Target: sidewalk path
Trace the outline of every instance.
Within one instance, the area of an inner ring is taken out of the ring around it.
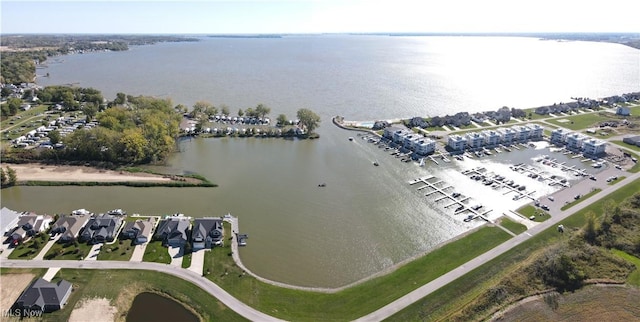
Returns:
[[[59,267],[50,267],[42,278],[47,281],[50,282],[57,273],[61,268]]]

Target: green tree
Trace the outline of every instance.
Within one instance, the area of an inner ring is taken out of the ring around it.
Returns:
[[[122,156],[127,162],[138,163],[144,161],[145,157],[145,147],[147,143],[141,129],[136,127],[124,130],[122,137],[120,139],[120,143],[123,147]]]
[[[95,117],[98,112],[98,105],[92,102],[88,102],[90,103],[86,103],[84,108],[82,109],[83,113],[86,115],[86,119],[89,123]]]
[[[116,97],[113,102],[116,105],[122,105],[126,103],[126,94],[120,92],[116,94]]]
[[[0,186],[4,186],[7,185],[8,181],[8,178],[3,168],[0,167]]]
[[[181,114],[184,114],[188,112],[188,107],[182,104],[178,104],[175,108],[176,111]]]
[[[49,139],[52,145],[54,145],[60,142],[61,140],[61,135],[59,131],[57,130],[52,130],[54,131],[50,131],[48,134]]]
[[[287,121],[287,118],[285,114],[279,114],[277,118],[277,124],[278,126],[282,126],[286,125]]]
[[[321,120],[319,115],[309,109],[304,108],[297,110],[297,116],[299,120],[302,125],[303,129],[306,129],[307,133],[310,134],[318,127]]]
[[[9,98],[6,104],[8,105],[9,109],[9,114],[12,115],[16,115],[18,112],[21,106],[22,102],[22,100],[18,98]]]
[[[264,118],[264,117],[270,113],[271,109],[268,107],[262,104],[260,104],[256,107],[255,111],[258,117]]]
[[[587,221],[583,231],[583,236],[586,241],[591,244],[594,244],[596,240],[598,233],[598,228],[596,222],[596,217],[594,213],[590,212],[585,215],[587,216],[586,217]]]
[[[16,172],[13,168],[9,167],[8,166],[6,170],[7,178],[7,184],[8,186],[12,186],[16,184],[17,180],[17,177]]]
[[[238,116],[241,117],[245,114],[244,113],[242,109],[240,108],[238,111]]]
[[[222,104],[220,108],[221,108],[221,112],[223,115],[227,115],[228,116],[230,114],[228,105]]]

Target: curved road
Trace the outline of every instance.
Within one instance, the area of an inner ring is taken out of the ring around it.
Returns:
[[[169,274],[190,282],[196,285],[215,297],[231,309],[247,319],[253,321],[283,321],[263,313],[243,303],[212,282],[198,274],[190,270],[178,268],[165,264],[146,262],[106,261],[83,261],[61,260],[6,260],[4,259],[0,261],[0,267],[29,268],[42,268],[55,267],[77,269],[125,269],[148,270]]]
[[[467,273],[526,241],[537,234],[557,224],[572,214],[596,202],[601,200],[614,191],[640,178],[640,173],[635,173],[613,185],[601,185],[602,191],[565,211],[553,212],[552,217],[536,226],[494,248],[413,291],[389,304],[371,313],[360,318],[355,321],[380,321],[387,318]],[[151,270],[169,274],[193,283],[218,299],[228,307],[249,320],[256,321],[283,321],[258,311],[243,303],[209,280],[189,270],[180,269],[164,264],[145,262],[97,261],[39,260],[0,260],[0,267],[29,268],[45,268],[54,267],[80,269],[132,269]],[[587,182],[590,180],[584,180],[580,182]]]

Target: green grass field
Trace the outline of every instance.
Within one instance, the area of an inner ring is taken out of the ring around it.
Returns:
[[[90,250],[92,246],[85,243],[77,243],[77,245],[73,243],[68,243],[64,244],[56,242],[49,250],[44,257],[45,259],[60,260],[82,260],[88,255]]]
[[[521,214],[527,218],[530,218],[531,216],[535,216],[535,219],[532,221],[538,222],[542,222],[550,218],[550,217],[549,213],[541,209],[537,208],[532,205],[526,205],[517,210],[517,212]]]
[[[111,260],[126,261],[130,260],[135,246],[133,245],[131,240],[119,240],[112,244],[103,244],[99,254],[97,258],[99,260]]]
[[[143,256],[143,261],[148,262],[153,262],[164,263],[168,264],[171,263],[171,258],[168,252],[168,248],[162,245],[162,241],[150,241],[147,245],[145,252]]]
[[[640,287],[640,258],[636,257],[625,252],[617,249],[610,250],[616,255],[626,260],[635,264],[636,268],[627,278],[627,283],[635,286]]]
[[[371,312],[385,305],[503,242],[512,236],[497,227],[484,227],[463,238],[453,241],[426,255],[398,268],[392,273],[369,280],[358,285],[332,294],[297,290],[278,287],[261,282],[241,271],[232,260],[230,246],[215,248],[205,255],[204,274],[211,280],[245,303],[261,311],[283,319],[298,321],[326,321],[331,320],[342,321],[351,320]]]
[[[519,270],[519,265],[531,255],[542,250],[546,247],[567,238],[564,234],[559,233],[555,227],[551,227],[469,273],[416,302],[388,319],[386,321],[424,321],[447,320],[462,307],[490,288],[502,277]],[[576,231],[586,224],[586,215],[590,213],[601,215],[604,202],[599,202],[589,206],[560,222],[565,227],[565,231]],[[640,180],[636,180],[603,198],[618,203],[640,190]]]
[[[552,119],[547,120],[547,122],[555,124],[559,126],[567,128],[573,130],[580,130],[589,128],[597,126],[601,122],[618,119],[615,115],[607,112],[595,112],[597,113],[592,113],[575,115],[566,117],[560,117]],[[568,122],[564,122],[563,120],[568,120]]]
[[[510,219],[506,217],[502,217],[500,223],[500,225],[512,232],[516,234],[519,234],[527,230],[527,227],[522,224],[515,222]]]

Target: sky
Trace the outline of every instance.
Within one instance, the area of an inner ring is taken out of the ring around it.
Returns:
[[[0,10],[1,14],[0,33],[131,33],[154,34],[258,34],[281,33],[362,33],[391,32],[458,33],[567,32],[640,32],[640,21],[637,14],[640,10],[640,1],[628,0],[430,0],[311,0],[207,1],[203,0],[189,1],[95,1],[91,0],[62,1],[0,0]]]

